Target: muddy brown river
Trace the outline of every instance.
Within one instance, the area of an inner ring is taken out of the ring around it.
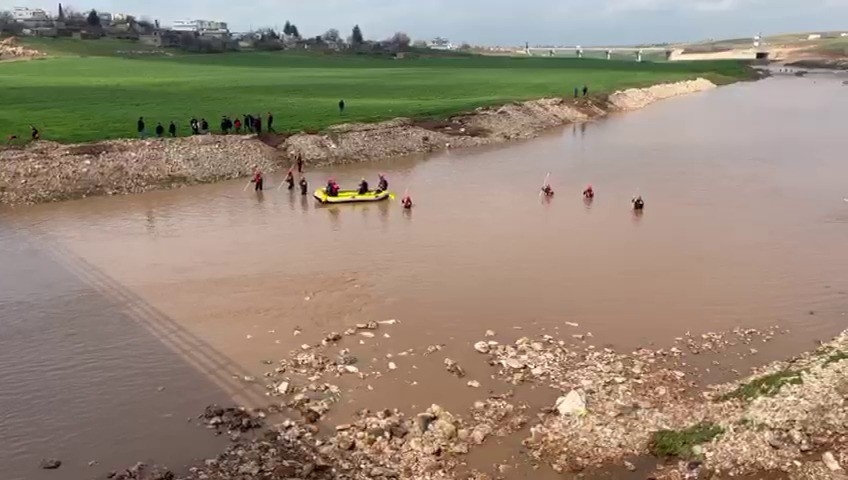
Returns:
[[[321,207],[311,198],[276,189],[278,174],[263,196],[244,190],[242,181],[116,198],[99,198],[1,211],[0,216],[0,466],[4,480],[88,479],[145,459],[178,469],[219,452],[224,442],[190,420],[210,402],[267,403],[262,383],[263,361],[284,358],[290,350],[361,321],[399,319],[355,350],[362,364],[385,369],[385,354],[447,343],[437,357],[395,358],[399,370],[368,382],[349,381],[342,405],[331,420],[341,420],[356,407],[422,409],[435,402],[459,410],[485,394],[444,372],[443,357],[455,359],[487,389],[498,389],[489,369],[470,347],[491,328],[505,342],[523,335],[592,333],[591,342],[625,349],[648,344],[665,345],[684,333],[779,325],[792,331],[734,366],[741,369],[804,351],[848,326],[848,168],[844,116],[848,108],[848,89],[835,74],[802,78],[774,78],[666,101],[636,112],[551,132],[536,140],[490,149],[451,151],[425,157],[307,171],[311,189],[332,175],[345,186],[384,171],[396,193],[410,192],[417,206],[407,213],[396,203]],[[546,202],[537,191],[548,171],[556,196]],[[44,456],[63,460],[60,471],[41,471],[37,465]],[[643,215],[633,215],[629,199],[639,193],[647,201]],[[479,463],[515,453],[496,446]],[[586,204],[579,193],[591,182],[598,196]],[[539,391],[535,403],[553,402],[555,393]]]

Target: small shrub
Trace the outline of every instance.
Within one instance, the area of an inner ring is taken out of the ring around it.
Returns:
[[[681,431],[665,430],[658,431],[653,434],[649,447],[651,453],[658,457],[676,457],[687,459],[693,457],[692,447],[705,443],[711,440],[725,431],[718,425],[707,423],[702,423],[693,426]]]
[[[842,351],[837,351],[829,356],[825,361],[822,366],[826,366],[835,363],[848,359],[848,352]]]
[[[783,371],[761,377],[740,386],[736,389],[718,398],[719,402],[734,399],[750,400],[762,396],[774,396],[785,384],[792,384],[794,385],[803,383],[800,373],[789,370]]]

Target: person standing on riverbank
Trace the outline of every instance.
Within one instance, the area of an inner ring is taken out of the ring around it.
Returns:
[[[207,134],[209,130],[209,125],[205,118],[201,118],[200,125],[200,132],[203,134]]]
[[[143,117],[139,117],[138,121],[137,122],[137,129],[139,137],[139,138],[143,138],[142,139],[146,137],[146,130],[145,123]]]
[[[588,90],[589,92],[588,86],[584,85],[583,88],[582,93],[583,91],[583,97],[586,97],[588,94]]]
[[[268,111],[267,120],[267,129],[268,133],[274,133],[275,131],[273,127],[274,117],[272,113]]]
[[[40,134],[37,128],[33,125],[31,125],[31,137],[32,141],[35,141],[40,139]]]
[[[171,121],[168,128],[169,135],[173,138],[177,136],[177,131],[175,123]]]
[[[342,99],[341,99],[338,104],[339,110],[340,115],[344,113],[345,107],[345,101]]]
[[[191,130],[193,135],[198,135],[199,133],[199,126],[198,121],[195,117],[191,117],[190,122],[190,128]]]
[[[238,134],[242,133],[241,132],[242,125],[241,121],[237,116],[234,122],[235,133]]]
[[[302,174],[303,170],[303,161],[302,154],[298,154],[296,162],[297,168],[299,174]]]
[[[579,91],[578,87],[575,87],[573,93],[575,99],[579,97]]]
[[[155,128],[155,133],[157,138],[159,138],[163,137],[164,133],[164,128],[161,123],[162,122],[157,122],[157,126]]]
[[[254,119],[254,130],[257,135],[262,133],[262,122],[261,115],[257,114],[257,115]]]
[[[252,115],[246,114],[244,115],[243,116],[244,120],[243,124],[244,124],[245,133],[253,133],[254,129],[253,119]]]

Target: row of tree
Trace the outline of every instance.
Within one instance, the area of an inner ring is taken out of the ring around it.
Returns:
[[[281,35],[273,29],[269,28],[261,29],[250,34],[256,48],[265,49],[283,49],[282,41],[288,38],[300,40],[311,46],[332,46],[336,48],[344,48],[357,51],[386,51],[397,52],[409,50],[412,44],[409,36],[402,32],[395,33],[391,38],[378,42],[365,41],[360,25],[354,26],[349,37],[343,39],[338,29],[329,29],[324,34],[313,37],[302,39],[295,25],[287,21]]]

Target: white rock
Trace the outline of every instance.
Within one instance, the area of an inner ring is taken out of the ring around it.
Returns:
[[[388,365],[389,370],[395,370],[397,369],[397,365],[393,362],[389,362]]]
[[[822,456],[822,460],[829,470],[833,472],[841,471],[842,469],[840,465],[835,458],[833,452],[825,452]]]
[[[487,330],[484,336],[491,337],[495,336],[495,332],[491,330]]]
[[[374,338],[375,336],[373,333],[369,332],[360,332],[360,335],[365,337],[368,338]]]
[[[384,325],[394,325],[398,323],[399,322],[395,319],[390,319],[388,320],[380,321],[377,323]]]
[[[586,407],[585,402],[582,396],[579,392],[572,390],[565,396],[558,398],[556,402],[555,407],[562,416],[571,415],[579,416],[586,413]]]
[[[566,325],[573,327],[579,327],[579,324],[571,322],[565,322]]]
[[[343,367],[346,372],[354,374],[359,373],[359,369],[356,367],[352,365],[348,365]]]
[[[478,381],[472,380],[470,381],[468,381],[467,384],[468,386],[474,388],[478,388],[480,387],[480,383]]]
[[[517,359],[513,358],[509,358],[504,361],[504,365],[512,369],[520,370],[521,369],[525,368],[525,363]]]
[[[283,394],[283,395],[287,394],[290,387],[290,386],[289,382],[281,382],[281,383],[277,385],[276,390],[279,394]]]
[[[474,344],[475,351],[476,350],[480,353],[485,354],[489,352],[489,346],[487,342],[484,341],[480,341]]]

